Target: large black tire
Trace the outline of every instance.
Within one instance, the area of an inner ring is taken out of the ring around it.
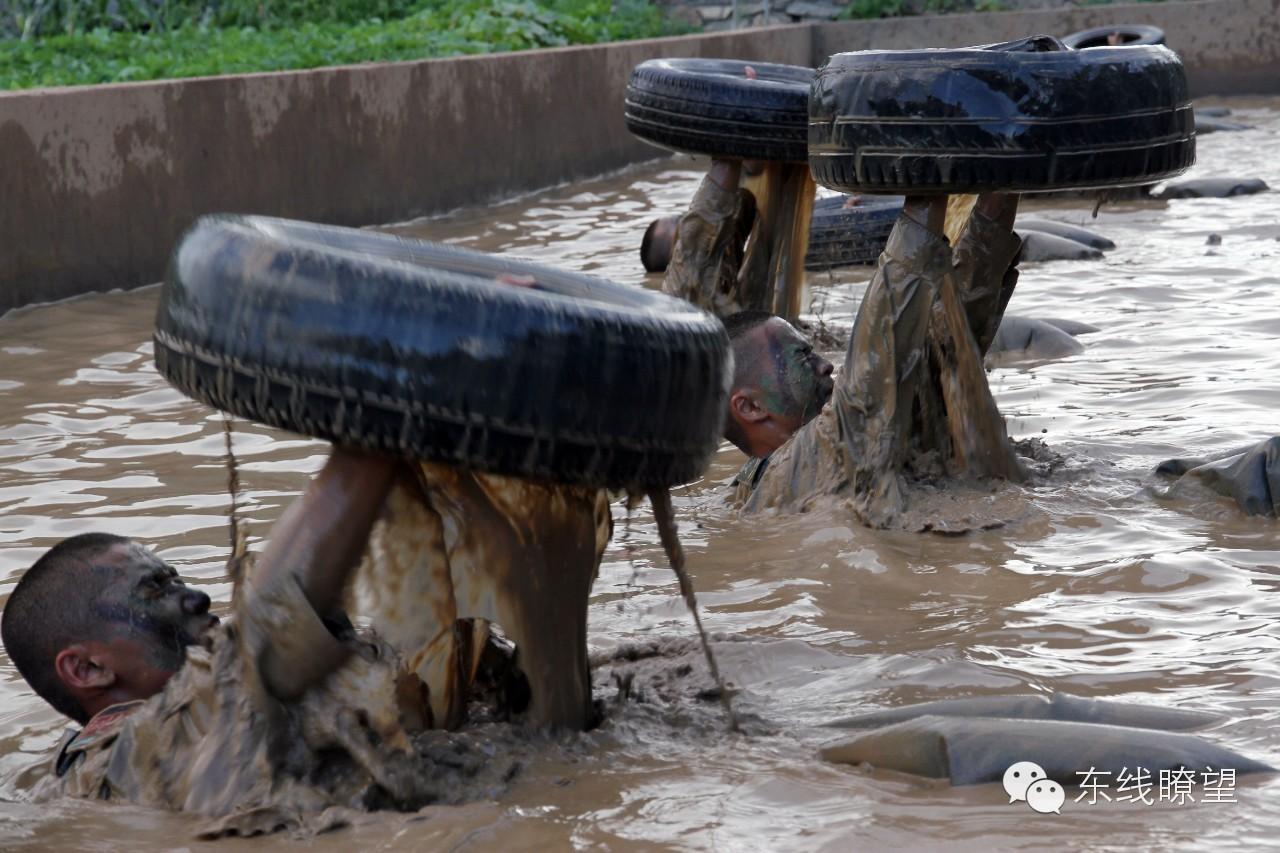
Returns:
[[[730,357],[726,333],[715,317],[663,294],[465,250],[373,232],[260,217],[211,216],[200,219],[174,250],[158,310],[155,335],[157,369],[181,391],[213,407],[270,425],[352,446],[455,464],[494,473],[603,487],[661,487],[698,477],[719,441],[726,404]],[[519,287],[494,281],[501,274],[534,277],[536,287]]]
[[[844,208],[845,196],[818,199],[815,203],[810,226],[810,236],[805,263],[806,269],[818,270],[841,266],[875,264],[883,250],[895,222],[903,207],[903,198],[899,196],[864,196],[857,206]]]
[[[1077,32],[1062,38],[1062,43],[1072,49],[1088,49],[1112,46],[1147,45],[1165,45],[1165,33],[1154,25],[1116,25],[1096,27]],[[1118,37],[1119,45],[1110,44],[1113,36]]]
[[[625,97],[625,117],[628,128],[638,137],[658,146],[686,153],[771,161],[806,162],[807,156],[808,96],[814,70],[796,66],[714,59],[656,59],[641,63],[632,72]],[[748,65],[757,72],[754,81],[744,75]]]
[[[1182,173],[1195,161],[1194,119],[1182,64],[1167,47],[1147,46],[1064,51],[1056,40],[1040,37],[1027,41],[1041,50],[958,49],[954,50],[867,51],[835,55],[817,72],[810,102],[810,163],[816,182],[835,190],[909,194],[916,193],[1081,189],[1145,184]]]

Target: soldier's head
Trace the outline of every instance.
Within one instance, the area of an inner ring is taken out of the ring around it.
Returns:
[[[647,272],[664,272],[669,265],[674,248],[679,220],[679,216],[668,216],[653,220],[645,231],[641,244],[640,253],[642,263]]]
[[[833,388],[833,365],[816,353],[806,339],[788,321],[764,311],[743,311],[724,319],[735,359],[735,371],[730,395],[725,437],[749,456],[767,456],[783,444],[802,426],[815,416],[831,396]]]
[[[209,596],[184,584],[173,568],[147,549],[127,538],[92,532],[66,539],[45,553],[19,580],[4,609],[0,632],[6,652],[24,679],[58,711],[82,723],[109,704],[154,696],[184,663],[186,647],[196,643],[219,621],[209,613]]]

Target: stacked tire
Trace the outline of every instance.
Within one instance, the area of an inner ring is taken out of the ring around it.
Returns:
[[[677,152],[744,159],[806,163],[807,157],[808,98],[814,70],[805,67],[715,59],[656,59],[639,64],[633,71],[626,91],[625,120],[632,133],[645,141]]]
[[[806,270],[820,270],[852,265],[874,264],[883,250],[894,224],[903,208],[903,198],[899,196],[864,196],[854,206],[846,206],[847,196],[819,198],[815,203],[810,228],[810,237],[805,262]]]

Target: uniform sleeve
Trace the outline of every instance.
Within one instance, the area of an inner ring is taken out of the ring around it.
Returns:
[[[350,651],[329,630],[307,599],[296,576],[290,572],[278,572],[266,583],[254,584],[251,579],[240,592],[234,607],[242,656],[247,669],[244,676],[248,683],[256,679],[276,698],[283,700],[295,698],[342,663]]]
[[[902,507],[901,462],[907,447],[915,388],[921,374],[929,316],[938,282],[952,263],[945,239],[902,215],[897,222],[858,311],[845,360],[831,403],[772,456],[760,483],[745,504],[746,510],[776,507],[802,509],[808,500],[822,494],[846,493],[865,523],[875,526],[887,525]]]
[[[1018,273],[1015,262],[1022,243],[1018,236],[989,217],[974,210],[954,250],[953,267],[953,280],[967,319],[981,354],[985,355],[993,340],[1006,307],[1018,280]]]
[[[737,223],[740,206],[740,191],[723,189],[708,175],[703,180],[688,210],[680,219],[671,259],[663,283],[663,291],[722,317],[735,310],[734,293],[722,293],[722,283],[736,280],[738,269],[725,269],[731,262],[729,250],[737,236]]]

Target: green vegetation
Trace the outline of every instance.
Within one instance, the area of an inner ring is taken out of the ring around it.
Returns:
[[[1005,0],[852,0],[841,12],[842,19],[865,19],[959,12],[998,12],[1020,7]],[[1075,6],[1109,5],[1118,0],[1070,0]],[[1165,2],[1165,0],[1135,0],[1147,3]]]
[[[940,14],[965,11],[997,11],[1003,8],[1003,0],[853,0],[842,12],[841,17],[847,19],[872,19],[877,18]]]
[[[645,0],[276,0],[16,0],[17,12],[0,7],[0,89],[186,77],[227,73],[265,71],[503,51],[650,37],[684,31]]]
[[[886,17],[895,17],[916,14],[906,0],[853,0],[841,11],[840,19],[870,19]]]

